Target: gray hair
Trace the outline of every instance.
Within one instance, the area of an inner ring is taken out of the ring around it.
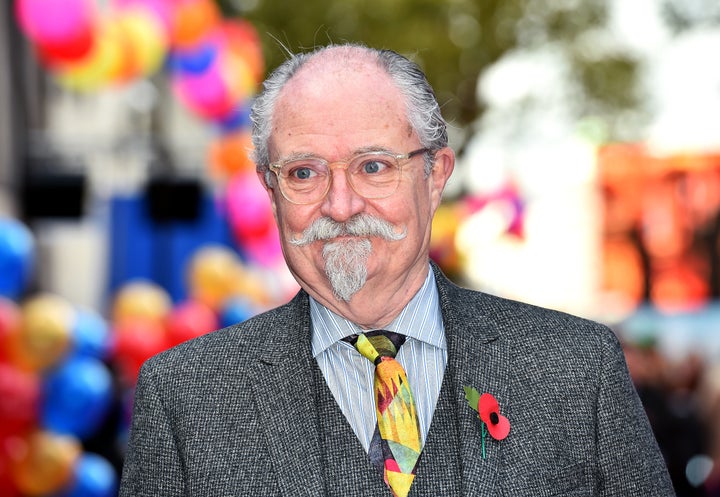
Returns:
[[[268,184],[270,159],[269,144],[272,127],[272,117],[277,98],[287,82],[293,77],[302,66],[312,59],[334,49],[343,48],[355,49],[375,60],[379,67],[383,68],[391,78],[406,100],[408,122],[418,137],[423,148],[429,149],[430,153],[425,155],[425,173],[429,174],[433,165],[432,155],[436,151],[447,146],[448,140],[446,123],[442,116],[435,94],[424,73],[416,63],[391,50],[378,50],[358,44],[346,44],[344,45],[330,45],[316,49],[311,52],[293,55],[274,70],[264,82],[262,91],[254,100],[251,110],[253,152],[252,156],[258,172],[263,173]]]

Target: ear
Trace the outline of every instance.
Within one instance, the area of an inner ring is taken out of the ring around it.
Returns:
[[[454,169],[455,161],[455,155],[453,149],[446,147],[437,151],[435,155],[433,168],[430,174],[430,183],[432,207],[433,212],[437,209],[442,199],[442,194],[447,183]]]

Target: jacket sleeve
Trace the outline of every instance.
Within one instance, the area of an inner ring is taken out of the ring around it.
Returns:
[[[184,495],[184,482],[181,459],[174,437],[171,422],[163,405],[163,400],[155,383],[151,368],[146,363],[141,370],[135,392],[132,421],[122,474],[119,495],[121,497],[171,497]]]
[[[596,413],[597,417],[597,427],[596,448],[598,456],[598,471],[599,487],[603,496],[629,495],[655,497],[676,496],[663,458],[656,441],[647,417],[630,377],[621,346],[614,334],[608,333],[602,343],[602,357],[598,400]]]

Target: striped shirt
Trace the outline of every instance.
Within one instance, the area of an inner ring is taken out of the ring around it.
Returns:
[[[360,354],[353,346],[341,339],[347,336],[363,332],[357,325],[336,314],[310,298],[310,305],[312,324],[312,352],[333,395],[362,445],[367,452],[376,424],[376,419],[373,392],[374,365]],[[430,270],[424,284],[396,319],[384,329],[406,335],[407,339],[396,358],[405,369],[416,404],[422,439],[426,438],[439,393],[447,361],[447,349],[438,296],[433,271]]]

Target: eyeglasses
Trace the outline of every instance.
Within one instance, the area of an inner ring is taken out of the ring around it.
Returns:
[[[268,166],[277,176],[281,193],[291,203],[304,205],[318,202],[326,196],[330,188],[331,180],[331,169],[338,165],[345,165],[350,186],[359,195],[368,199],[387,198],[395,192],[400,182],[403,164],[417,155],[430,152],[426,147],[404,154],[395,154],[379,151],[360,153],[347,160],[333,162],[317,157],[309,157],[289,159]]]

